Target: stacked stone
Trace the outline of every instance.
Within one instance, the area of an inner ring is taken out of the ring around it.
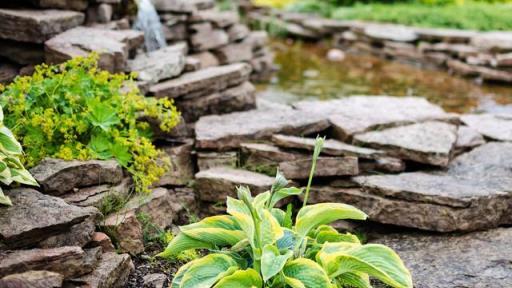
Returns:
[[[493,82],[512,83],[512,32],[481,32],[465,30],[409,27],[400,25],[369,23],[358,21],[324,19],[317,16],[283,12],[276,12],[263,9],[259,9],[250,13],[249,17],[252,21],[264,26],[272,25],[274,30],[277,29],[288,36],[309,40],[319,40],[333,38],[335,47],[355,53],[368,53],[378,56],[410,63],[445,69],[462,76],[474,78],[484,81]]]

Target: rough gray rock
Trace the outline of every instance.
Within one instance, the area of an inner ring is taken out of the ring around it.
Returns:
[[[484,114],[480,115],[465,115],[461,116],[461,121],[467,125],[480,133],[486,137],[496,140],[503,141],[512,141],[512,119],[508,119],[493,115],[489,114]]]
[[[35,167],[29,170],[38,182],[45,193],[52,195],[61,195],[67,192],[71,192],[75,188],[80,188],[94,185],[109,184],[118,184],[123,178],[123,170],[115,160],[109,160],[105,161],[97,160],[80,161],[76,160],[68,161],[60,159],[50,158],[46,158]]]
[[[63,276],[58,273],[47,271],[28,271],[26,272],[9,275],[1,279],[0,280],[0,287],[16,287],[39,288],[58,288],[62,287],[63,281]]]
[[[322,151],[323,154],[334,156],[354,156],[367,159],[373,159],[383,157],[384,152],[379,150],[351,145],[332,139],[325,139]],[[309,138],[275,134],[272,136],[272,140],[277,146],[285,148],[302,149],[309,151],[313,151],[314,149],[316,140],[313,138]]]
[[[235,168],[238,163],[238,153],[234,151],[228,151],[226,152],[197,152],[197,164],[200,171],[207,170],[216,167],[223,166]]]
[[[185,60],[185,56],[187,52],[187,48],[186,43],[181,43],[166,47],[144,54],[139,54],[134,60],[128,60],[127,71],[138,73],[137,79],[141,81],[145,81],[151,84],[159,83],[162,80],[175,77],[181,74],[185,67],[186,62]]]
[[[46,8],[65,9],[82,11],[86,9],[88,5],[89,4],[87,0],[30,0],[31,4],[36,6],[37,7],[42,8]],[[95,1],[98,2],[100,1]]]
[[[123,209],[123,211],[133,211],[137,215],[141,215],[148,218],[151,223],[162,229],[169,227],[173,222],[173,198],[171,195],[169,190],[165,188],[157,188],[152,190],[150,194],[146,195],[137,195],[128,202]]]
[[[20,69],[20,67],[9,62],[1,62],[0,65],[0,83],[5,84],[7,84],[11,82],[16,76],[18,76]]]
[[[227,31],[229,37],[229,41],[232,42],[239,41],[245,38],[249,35],[251,31],[250,30],[246,25],[237,23],[228,28]]]
[[[406,233],[383,235],[375,239],[376,243],[387,245],[398,253],[413,275],[414,287],[421,288],[469,287],[481,288],[486,287],[509,287],[512,282],[512,269],[509,264],[512,257],[512,252],[509,248],[512,235],[512,228],[500,228],[493,230],[463,234],[434,235],[421,233]]]
[[[24,65],[35,64],[41,64],[44,60],[44,47],[40,44],[29,43],[14,41],[10,40],[0,39],[0,56],[10,60],[18,64]]]
[[[69,278],[79,276],[90,272],[94,269],[93,263],[89,263],[91,259],[88,259],[87,253],[79,247],[73,246],[65,246],[65,247],[46,249],[17,250],[0,252],[0,277],[16,273],[21,273],[32,270],[45,270],[62,274],[64,278]]]
[[[355,134],[381,128],[389,127],[431,120],[454,121],[456,117],[443,111],[440,107],[430,103],[423,98],[415,97],[370,96],[354,96],[341,99],[326,101],[304,101],[294,104],[294,107],[309,114],[314,113],[318,113],[322,115],[329,115],[329,120],[333,126],[334,133],[337,139],[342,140],[350,138]]]
[[[111,30],[89,27],[77,27],[60,34],[45,42],[45,61],[51,63],[61,63],[78,56],[86,56],[91,52],[96,51],[99,55],[99,59],[98,64],[100,68],[113,72],[121,72],[125,70],[127,60],[130,52],[141,46],[144,42],[144,35],[142,32],[133,30]]]
[[[319,132],[328,128],[329,124],[325,117],[317,114],[312,114],[305,117],[302,112],[293,110],[254,110],[245,112],[238,112],[219,116],[215,115],[202,117],[196,124],[196,147],[210,149],[218,149],[225,150],[239,147],[240,143],[252,140],[260,140],[269,139],[273,134],[278,133],[297,135],[306,135]]]
[[[213,49],[218,48],[225,45],[229,43],[229,37],[227,33],[222,29],[218,29],[213,27],[211,23],[207,22],[203,22],[205,23],[195,24],[190,26],[190,28],[193,32],[190,37],[190,42],[192,50],[199,52]]]
[[[109,236],[102,232],[94,232],[92,236],[92,238],[89,244],[87,245],[90,247],[101,247],[101,249],[103,253],[110,252],[115,252],[115,249]]]
[[[217,57],[222,65],[240,62],[246,62],[250,60],[254,57],[253,52],[253,48],[251,44],[247,42],[241,42],[239,43],[234,43],[227,45],[215,50],[214,52]]]
[[[319,157],[317,161],[317,167],[314,175],[317,177],[342,176],[351,176],[359,174],[358,160],[356,157],[348,156],[346,157]],[[312,158],[307,158],[293,161],[281,162],[279,165],[279,169],[287,179],[308,179],[312,163]]]
[[[84,247],[91,240],[96,228],[96,224],[98,223],[99,216],[97,217],[90,217],[86,219],[82,222],[74,225],[68,229],[61,232],[61,233],[54,236],[51,236],[42,241],[37,244],[38,247],[43,248],[49,248],[67,246],[75,246]]]
[[[311,155],[306,155],[299,153],[289,151],[285,151],[276,146],[263,143],[242,143],[240,144],[242,155],[242,159],[243,167],[249,170],[262,173],[269,175],[275,175],[280,162],[295,161],[301,159],[306,159]]]
[[[476,36],[479,32],[468,30],[451,29],[429,28],[415,28],[415,31],[418,36],[419,40],[431,42],[437,42],[460,43],[468,43],[472,37]]]
[[[512,32],[488,32],[484,33],[480,33],[475,36],[471,39],[471,44],[481,49],[496,52],[508,52],[512,51]]]
[[[172,210],[177,217],[178,218],[173,218],[173,224],[178,225],[184,225],[189,224],[191,220],[190,215],[196,215],[197,210],[198,206],[198,202],[196,199],[196,194],[192,188],[184,187],[177,187],[172,190],[168,191],[171,195],[172,201]]]
[[[486,142],[482,135],[474,129],[466,126],[459,126],[457,133],[457,140],[455,146],[456,150],[462,151],[476,147],[486,143]]]
[[[251,67],[247,64],[241,63],[216,67],[211,67],[197,71],[183,74],[181,77],[156,84],[150,88],[150,92],[156,97],[161,97],[176,98],[180,97],[193,98],[201,96],[208,95],[224,90],[229,87],[235,86],[247,81],[251,72]]]
[[[201,69],[201,62],[199,59],[191,57],[186,57],[185,62],[185,66],[184,71],[186,72],[190,72],[197,71]]]
[[[0,207],[0,238],[1,246],[10,249],[28,247],[33,247],[38,243],[53,236],[68,232],[75,226],[89,219],[93,221],[98,217],[99,213],[96,208],[82,208],[66,204],[62,199],[42,194],[40,192],[30,189],[15,189],[4,192],[10,198],[14,206],[6,207],[7,206]],[[80,243],[89,241],[86,235],[81,234],[86,238],[79,241]]]
[[[220,65],[219,61],[214,54],[208,51],[198,53],[190,54],[187,56],[194,59],[197,59],[200,63],[200,69],[204,69],[210,67],[218,66]]]
[[[478,147],[467,153],[461,155],[454,159],[446,171],[430,172],[416,172],[391,175],[359,176],[352,179],[363,188],[345,192],[340,190],[336,193],[349,195],[338,199],[357,206],[369,214],[371,219],[379,222],[441,232],[456,231],[468,231],[488,228],[512,223],[512,218],[508,212],[512,206],[510,191],[512,183],[511,167],[512,143],[503,143],[491,142]]]
[[[193,141],[185,141],[185,143],[182,143],[176,146],[159,145],[159,149],[165,152],[166,156],[168,156],[171,163],[170,170],[163,175],[155,186],[159,186],[174,185],[182,186],[186,185],[193,180],[194,176],[194,164],[192,160]]]
[[[406,42],[412,42],[417,40],[418,36],[413,29],[405,26],[397,25],[392,25],[381,24],[377,25],[367,25],[364,29],[364,35],[375,41],[383,41]]]
[[[206,10],[198,11],[194,13],[189,17],[188,21],[193,23],[204,22],[211,22],[215,27],[220,28],[226,28],[240,22],[240,18],[238,12],[234,11],[220,11],[212,9]]]
[[[440,166],[447,166],[451,158],[454,146],[457,140],[457,126],[441,122],[424,122],[415,124],[385,129],[386,130],[368,132],[354,136],[354,141],[356,144],[368,146],[383,150],[389,155],[422,163]]]
[[[216,5],[214,0],[151,0],[155,7],[159,12],[168,12],[187,13],[191,13],[199,10],[203,10],[212,8]]]
[[[188,122],[196,122],[201,116],[216,114],[216,115],[229,113],[233,112],[251,110],[256,108],[256,88],[249,82],[245,82],[240,85],[229,88],[223,91],[214,93],[210,95],[189,99],[177,100],[176,105],[184,118]]]
[[[225,167],[218,167],[203,171],[196,174],[195,192],[200,200],[211,202],[224,202],[227,196],[236,197],[236,188],[239,186],[248,186],[253,194],[259,194],[269,189],[274,182],[274,178],[265,175],[244,170]]]
[[[134,211],[130,210],[131,211],[114,213],[108,216],[100,225],[116,243],[119,251],[128,253],[135,255],[142,253],[144,250],[142,227]]]
[[[76,286],[83,287],[112,288],[119,288],[124,287],[130,274],[134,270],[134,266],[129,255],[127,254],[118,254],[114,252],[109,252],[103,254],[97,268],[92,273],[68,281]]]
[[[105,184],[103,185],[87,187],[78,189],[70,193],[60,196],[68,203],[76,206],[85,207],[92,206],[98,208],[109,198],[113,198],[124,199],[128,198],[130,194],[134,191],[133,180],[129,177],[125,177],[119,184],[113,185]]]
[[[0,38],[33,43],[42,43],[54,36],[69,29],[76,27],[83,23],[84,19],[84,15],[78,12],[58,10],[32,10],[22,9],[18,10],[10,9],[0,9]]]
[[[165,282],[168,280],[166,275],[162,273],[154,273],[146,275],[143,278],[144,284],[143,288],[164,288]]]

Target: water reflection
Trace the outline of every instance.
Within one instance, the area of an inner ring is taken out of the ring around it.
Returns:
[[[488,85],[480,85],[471,80],[453,76],[446,72],[442,71],[423,69],[393,61],[387,61],[371,56],[353,55],[347,54],[343,62],[329,62],[325,57],[328,50],[324,44],[310,44],[276,42],[272,43],[276,52],[276,63],[281,67],[269,85],[259,85],[262,97],[281,102],[292,102],[304,99],[315,98],[322,99],[337,98],[356,94],[375,95],[417,96],[428,98],[432,102],[441,105],[449,112],[467,112],[479,107],[480,103],[485,103],[487,108],[495,102],[501,104],[512,103],[512,86]]]

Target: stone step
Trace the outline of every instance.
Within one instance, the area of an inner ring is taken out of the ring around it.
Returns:
[[[0,39],[7,39],[24,42],[37,43],[43,43],[47,40],[58,34],[82,24],[84,20],[84,14],[79,12],[59,10],[32,10],[24,9],[20,10],[8,9],[0,9]]]
[[[510,191],[512,184],[512,175],[510,171],[512,167],[512,143],[491,142],[478,147],[469,152],[456,157],[445,171],[403,173],[398,175],[387,175],[359,176],[352,179],[362,187],[348,190],[326,188],[319,189],[322,195],[333,194],[333,199],[355,205],[370,215],[370,219],[383,223],[442,232],[459,231],[469,231],[489,228],[512,223],[512,218],[509,212],[512,206]]]
[[[306,117],[301,111],[291,110],[280,110],[277,114],[275,110],[251,110],[253,111],[230,113],[232,114],[206,116],[200,118],[196,125],[196,147],[206,149],[228,150],[234,148],[238,148],[240,143],[255,140],[269,140],[273,134],[279,133],[295,135],[305,135],[317,133],[327,129],[330,125],[323,115],[315,114],[311,114]]]
[[[81,245],[88,242],[95,228],[96,220],[100,214],[96,208],[83,208],[66,204],[62,199],[43,194],[37,191],[30,189],[14,189],[4,192],[11,199],[13,206],[4,206],[0,207],[0,239],[3,241],[1,245],[3,249],[11,249],[37,246],[40,242],[49,241],[50,238],[62,235],[69,241],[74,239],[76,241],[75,245]],[[86,223],[84,228],[81,223]],[[88,224],[85,222],[89,222],[93,225]]]
[[[451,234],[445,235],[408,232],[409,233],[396,233],[378,236],[372,242],[386,245],[396,251],[413,275],[414,287],[434,288],[445,287],[509,287],[512,282],[512,269],[509,263],[512,258],[512,251],[510,247],[510,239],[512,239],[512,228],[499,228],[493,230],[477,232],[466,234]]]
[[[461,121],[478,132],[487,137],[494,140],[503,141],[512,141],[512,118],[508,119],[504,117],[495,116],[490,114],[473,115],[468,114],[468,115],[461,115]]]
[[[216,167],[211,169],[202,171],[196,174],[195,192],[199,199],[203,201],[214,202],[225,202],[227,196],[236,197],[236,188],[240,186],[247,186],[254,195],[261,193],[269,189],[274,182],[274,178],[269,176],[245,170],[226,167]]]
[[[371,147],[385,151],[388,155],[421,163],[445,167],[449,165],[457,139],[457,126],[442,122],[424,122],[415,124],[385,129],[384,130],[368,132],[354,136],[354,143],[358,145]]]
[[[241,160],[243,167],[249,170],[262,173],[269,175],[275,175],[280,162],[289,162],[310,157],[310,155],[299,153],[292,151],[285,151],[276,146],[265,143],[240,143],[241,153]]]
[[[74,192],[63,195],[60,197],[63,199],[69,204],[82,207],[87,207],[91,206],[95,207],[99,209],[109,198],[125,199],[129,197],[134,190],[133,182],[130,177],[125,177],[119,184],[111,185],[107,184],[75,189]]]
[[[150,93],[156,97],[161,98],[161,97],[176,98],[180,97],[193,98],[212,94],[240,84],[247,81],[251,72],[251,68],[248,64],[240,63],[225,66],[211,67],[194,72],[186,73],[179,78],[173,79],[153,85],[150,89]]]
[[[77,27],[60,34],[45,42],[45,61],[51,63],[60,63],[78,56],[85,56],[94,51],[99,52],[99,67],[112,72],[123,72],[126,66],[126,62],[131,51],[134,51],[144,43],[144,35],[142,32],[133,30],[111,30],[89,27]]]
[[[44,193],[52,195],[62,195],[66,193],[73,192],[73,188],[80,188],[104,184],[119,184],[123,178],[123,172],[121,166],[114,160],[96,160],[80,161],[76,160],[68,161],[60,159],[50,158],[46,158],[35,167],[29,170],[30,172],[40,185]]]
[[[444,112],[440,107],[430,103],[423,98],[415,97],[370,96],[354,96],[341,99],[325,101],[302,101],[294,104],[294,107],[309,114],[314,113],[318,113],[322,115],[329,115],[329,120],[332,124],[335,138],[343,141],[349,139],[356,134],[382,128],[397,126],[430,120],[453,121],[458,120],[455,115]]]
[[[352,176],[359,174],[358,158],[347,155],[346,157],[319,157],[317,160],[317,167],[314,176],[317,177]],[[304,179],[308,179],[312,164],[312,159],[309,158],[299,160],[282,162],[279,165],[279,169],[287,179],[299,180]]]

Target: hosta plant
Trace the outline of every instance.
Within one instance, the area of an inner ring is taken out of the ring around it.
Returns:
[[[248,188],[242,187],[237,189],[238,199],[227,197],[227,215],[208,217],[199,222],[180,227],[181,231],[158,256],[168,258],[188,249],[207,249],[210,253],[202,258],[191,261],[180,268],[171,283],[171,288],[244,288],[279,287],[304,288],[371,287],[369,277],[376,278],[392,287],[412,287],[411,275],[397,254],[388,247],[377,244],[362,244],[356,236],[349,233],[341,233],[327,224],[342,219],[363,220],[367,218],[366,214],[353,206],[337,203],[326,203],[307,205],[307,200],[316,162],[323,142],[323,138],[318,138],[313,157],[313,163],[308,184],[305,192],[303,206],[293,218],[290,204],[286,211],[274,207],[283,198],[303,194],[303,189],[287,187],[288,181],[278,172],[275,181],[270,190],[253,197]]]
[[[9,129],[3,125],[3,112],[0,106],[0,182],[6,185],[9,185],[14,182],[28,185],[37,186],[38,184],[36,181],[24,167],[20,161],[20,157],[22,154],[22,148],[20,144]],[[0,187],[0,204],[7,205],[12,205],[10,199],[4,195],[2,190]]]

